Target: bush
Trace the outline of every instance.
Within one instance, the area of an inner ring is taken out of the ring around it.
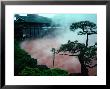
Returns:
[[[21,71],[20,75],[23,76],[64,76],[69,75],[67,74],[69,73],[64,70],[58,69],[59,68],[49,69],[45,69],[41,71],[39,68],[32,68],[26,67]]]
[[[49,69],[46,65],[37,65],[36,68],[37,68],[41,71]]]
[[[14,75],[18,75],[19,72],[27,66],[33,68],[35,68],[37,65],[37,59],[35,59],[31,58],[31,56],[27,54],[29,53],[27,53],[19,47],[19,42],[15,40],[14,49]]]
[[[68,72],[64,70],[57,68],[52,68],[54,69],[50,69],[52,77],[53,76],[64,76],[68,75]]]
[[[19,72],[19,75],[24,76],[37,76],[41,74],[41,71],[37,68],[33,68],[25,67],[21,72],[20,74]]]

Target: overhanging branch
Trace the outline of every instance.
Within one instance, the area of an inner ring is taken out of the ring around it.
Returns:
[[[97,64],[96,64],[92,66],[88,65],[85,66],[91,68],[98,66],[97,65]]]

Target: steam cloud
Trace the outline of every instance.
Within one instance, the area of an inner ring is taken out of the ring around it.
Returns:
[[[61,46],[60,45],[68,42],[68,40],[74,41],[77,40],[80,42],[85,43],[86,36],[82,36],[78,35],[77,37],[77,32],[79,31],[74,32],[70,31],[69,27],[72,22],[73,22],[72,19],[67,16],[66,17],[61,15],[62,16],[57,16],[53,18],[52,18],[54,22],[56,22],[60,24],[61,26],[61,28],[55,30],[54,35],[55,33],[55,37],[51,37],[53,36],[51,34],[47,36],[44,37],[44,38],[33,40],[27,40],[22,42],[20,46],[21,46],[22,50],[23,49],[31,55],[31,57],[37,59],[38,63],[39,64],[43,65],[47,65],[50,68],[52,68],[53,66],[52,63],[53,62],[52,55],[53,55],[51,49],[53,48],[57,49]],[[67,70],[70,73],[81,73],[81,65],[77,57],[65,55],[61,55],[57,54],[55,56],[55,68],[59,68]],[[89,45],[95,44],[93,43],[97,40],[94,41],[95,38],[96,40],[96,36],[93,36],[89,38],[93,41],[91,41],[89,43]],[[94,70],[90,70],[90,75],[93,75],[94,74]],[[81,20],[80,18],[79,20]],[[67,19],[68,18],[70,19]]]
[[[31,55],[31,57],[37,59],[38,63],[38,64],[45,65],[46,65],[50,68],[52,68],[53,66],[53,61],[52,57],[53,59],[52,55],[53,55],[51,51],[52,48],[54,48],[58,49],[61,44],[60,43],[57,39],[52,38],[51,40],[51,38],[49,39],[43,38],[45,39],[39,39],[28,41],[28,40],[21,43],[21,48],[23,49]],[[55,59],[55,65],[54,67],[57,68],[65,69],[66,70],[70,73],[80,73],[81,71],[81,66],[77,58],[78,57],[71,57],[67,55],[62,55],[56,54]]]

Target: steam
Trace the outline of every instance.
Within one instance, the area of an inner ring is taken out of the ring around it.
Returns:
[[[70,31],[70,25],[75,22],[82,21],[86,21],[87,20],[93,22],[97,24],[97,18],[96,14],[56,14],[52,19],[53,22],[57,24],[60,24],[61,28],[56,30],[57,33],[57,30],[59,34],[56,35],[60,38],[64,38],[61,40],[61,43],[66,43],[69,41],[67,40],[73,41],[77,40],[81,43],[86,43],[86,35],[77,35],[77,33],[82,29],[77,29],[77,30],[73,32],[74,31]],[[88,44],[89,46],[94,45],[95,42],[97,42],[97,35],[96,34],[94,35],[90,35],[89,38]]]
[[[53,55],[51,51],[52,48],[58,49],[60,47],[61,43],[59,41],[61,40],[54,38],[50,39],[44,38],[43,39],[29,40],[31,41],[27,40],[21,43],[21,48],[23,49],[31,55],[31,57],[37,59],[39,66],[40,64],[42,65],[46,65],[50,68],[51,68],[53,67],[52,63],[53,63],[52,55]],[[80,73],[81,71],[81,66],[78,60],[79,59],[75,57],[71,57],[67,55],[62,55],[56,54],[55,59],[55,65],[54,67],[57,68],[65,69],[66,70],[70,73]]]
[[[55,37],[53,38],[49,38],[53,35],[50,34],[50,35],[44,37],[44,38],[33,40],[27,40],[21,43],[21,48],[23,49],[31,55],[31,57],[37,59],[38,63],[39,64],[43,65],[47,65],[50,69],[51,68],[53,67],[53,55],[51,49],[52,51],[52,48],[58,49],[60,46],[60,45],[64,43],[64,41],[66,42],[67,40],[62,41],[63,37],[62,39],[62,36],[59,36],[59,35]],[[56,54],[55,57],[55,65],[54,67],[57,68],[65,69],[66,70],[70,73],[80,73],[81,71],[81,67],[80,62],[79,62],[77,57],[71,57],[67,55],[62,55]],[[56,32],[53,32],[57,35],[56,33],[58,33],[59,28],[58,30],[57,28]]]
[[[76,15],[72,17],[72,15],[60,14],[62,15],[55,15],[52,19],[53,22],[59,24],[60,24],[60,28],[56,29],[53,33],[55,34],[51,34],[48,35],[43,38],[37,39],[37,38],[34,40],[27,40],[22,42],[20,46],[21,46],[22,50],[23,49],[31,55],[31,57],[37,59],[38,63],[39,64],[43,65],[47,65],[50,68],[52,68],[53,66],[52,63],[53,62],[52,55],[52,48],[58,49],[62,43],[63,44],[64,44],[68,42],[68,40],[74,41],[77,40],[82,43],[85,43],[86,36],[82,35],[77,35],[78,31],[72,32],[69,27],[70,27],[71,23],[76,21],[87,20],[85,19],[93,20],[93,19],[85,17],[84,15],[80,16],[81,15]],[[61,55],[57,54],[55,56],[55,68],[59,68],[67,70],[70,73],[81,73],[81,65],[77,57],[65,55]],[[89,41],[89,45],[93,45],[96,41],[96,35],[94,36],[88,37],[92,40]],[[54,35],[56,36],[54,37],[53,35]]]

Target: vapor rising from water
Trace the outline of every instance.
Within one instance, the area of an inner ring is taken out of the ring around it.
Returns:
[[[71,24],[73,21],[74,20],[68,17],[72,17],[70,16],[64,16],[63,14],[63,18],[61,14],[61,16],[56,16],[52,19],[54,23],[55,22],[56,22],[60,24],[61,26],[61,28],[55,30],[54,33],[55,37],[54,38],[52,34],[49,34],[49,35],[39,39],[36,38],[36,40],[27,40],[22,42],[20,46],[21,46],[22,50],[23,49],[31,55],[31,57],[37,59],[38,63],[38,64],[45,65],[46,65],[51,68],[53,67],[53,58],[52,48],[58,49],[61,45],[62,44],[67,43],[69,39],[70,40],[73,41],[77,40],[82,43],[85,43],[86,36],[81,36],[79,35],[78,37],[77,32],[79,31],[71,32],[69,28]],[[61,68],[66,70],[70,73],[81,73],[81,65],[77,57],[65,55],[61,55],[57,54],[55,56],[55,65],[54,67],[57,68]],[[93,36],[88,39],[90,39],[89,44],[90,45],[94,44],[96,40],[96,36]],[[90,69],[90,71],[93,76],[93,74],[92,74],[94,71],[92,73]],[[76,18],[79,20],[82,20],[78,18]],[[85,19],[84,17],[83,19]]]
[[[58,49],[61,44],[60,43],[57,39],[54,38],[50,39],[52,38],[48,39],[44,38],[45,39],[39,39],[28,41],[28,40],[21,43],[21,48],[23,49],[31,55],[31,57],[37,59],[38,63],[38,64],[45,65],[46,65],[51,68],[53,67],[53,59],[53,54],[51,50],[53,49],[51,48],[55,48]],[[75,57],[71,57],[67,55],[62,55],[56,54],[55,59],[55,65],[54,67],[57,68],[61,68],[66,70],[70,73],[80,73],[81,71],[81,66],[77,58]]]

